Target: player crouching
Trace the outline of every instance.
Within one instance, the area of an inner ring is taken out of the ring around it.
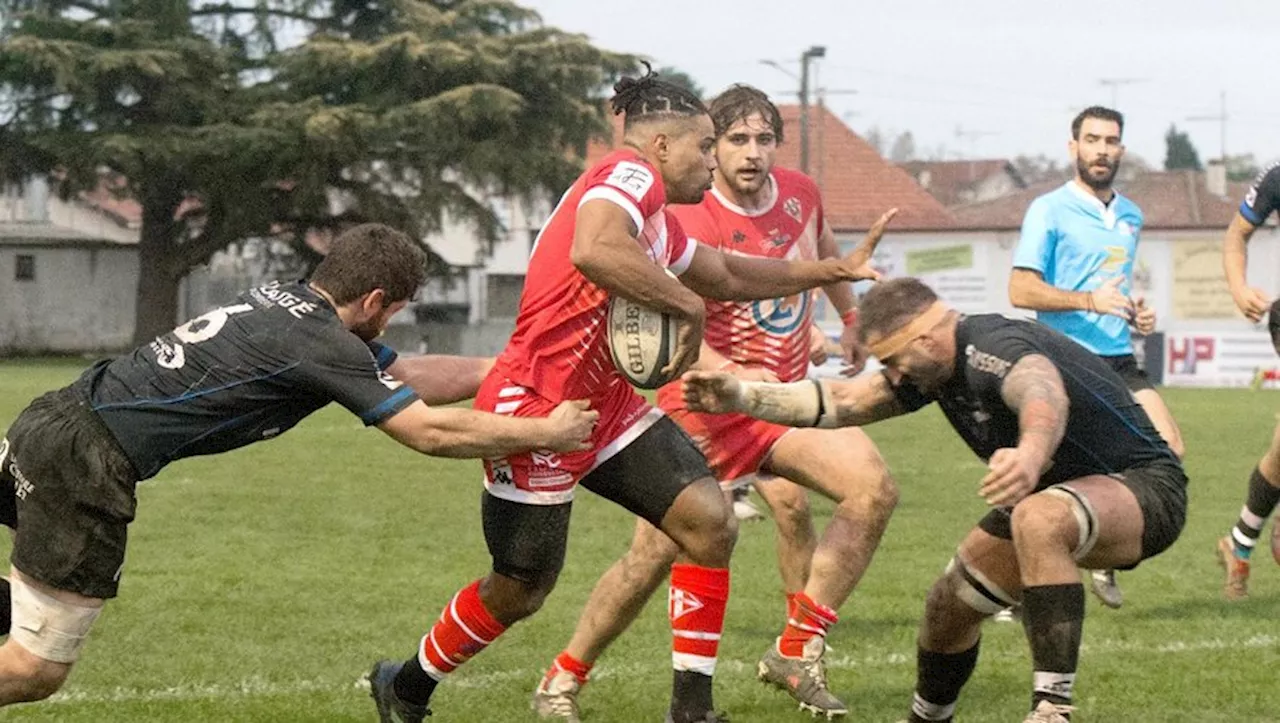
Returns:
[[[747,383],[721,373],[691,372],[685,375],[685,399],[691,408],[720,413],[736,412],[795,426],[863,425],[914,411],[936,401],[958,434],[990,467],[979,490],[992,509],[964,539],[946,571],[930,590],[918,640],[917,684],[909,721],[951,721],[960,692],[975,668],[983,620],[1020,601],[1035,671],[1029,723],[1069,722],[1085,606],[1078,568],[1129,569],[1170,547],[1185,524],[1187,479],[1179,462],[1116,371],[1067,337],[1040,324],[993,315],[964,316],[942,304],[927,286],[915,279],[899,279],[878,285],[862,300],[862,335],[885,371],[847,382]]]

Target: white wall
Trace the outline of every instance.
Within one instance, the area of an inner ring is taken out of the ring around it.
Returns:
[[[134,303],[138,278],[138,258],[134,248],[64,248],[21,246],[0,246],[0,353],[73,353],[123,349],[130,345],[134,326]],[[14,270],[18,254],[35,256],[35,281],[15,282]]]
[[[1216,386],[1238,386],[1250,383],[1256,370],[1280,367],[1264,325],[1253,325],[1235,310],[1222,275],[1221,247],[1222,231],[1210,229],[1201,231],[1145,231],[1140,241],[1134,287],[1158,313],[1157,331],[1165,336],[1161,350],[1163,375],[1168,383]],[[887,234],[876,252],[875,264],[887,277],[917,275],[931,285],[944,300],[965,313],[1002,313],[1016,317],[1028,314],[1009,305],[1007,287],[1017,232],[940,232]],[[1265,228],[1258,231],[1250,244],[1249,282],[1274,297],[1280,294],[1280,230]],[[820,324],[832,334],[840,325],[821,294],[816,310]],[[839,239],[847,253],[861,237],[850,236]]]
[[[64,201],[53,195],[47,197],[42,219],[38,210],[32,208],[30,203],[13,188],[5,193],[0,193],[0,222],[44,222],[65,229],[70,229],[86,236],[122,243],[134,243],[138,241],[140,231],[123,227],[108,216],[76,202]]]

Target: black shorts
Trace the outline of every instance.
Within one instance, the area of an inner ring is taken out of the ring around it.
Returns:
[[[45,394],[32,402],[16,419],[1,445],[7,447],[7,458],[0,466],[0,522],[16,530],[11,561],[20,572],[53,587],[97,598],[115,598],[125,554],[128,524],[135,518],[137,476],[133,466],[81,392],[68,388]]]
[[[658,527],[678,496],[686,487],[703,478],[713,478],[707,462],[690,437],[671,419],[664,416],[633,441],[583,478],[581,486],[620,505]],[[567,544],[571,503],[556,505],[533,505],[514,502],[485,493],[482,502],[483,529],[495,572],[531,584],[553,579],[562,568]]]
[[[1143,516],[1142,560],[1148,559],[1161,553],[1176,541],[1185,525],[1187,509],[1187,478],[1181,466],[1172,462],[1159,461],[1132,468],[1113,476],[1133,492]],[[1000,539],[1012,540],[1011,519],[1011,508],[998,508],[992,510],[979,521],[978,528]],[[1138,566],[1136,561],[1133,565],[1119,566],[1119,569],[1131,569]]]
[[[1118,356],[1101,356],[1102,360],[1121,376],[1130,392],[1155,389],[1145,371],[1138,366],[1136,358],[1133,354]]]

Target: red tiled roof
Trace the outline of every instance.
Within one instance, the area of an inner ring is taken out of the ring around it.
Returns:
[[[911,161],[901,165],[923,188],[945,206],[955,206],[966,202],[965,192],[992,177],[1004,174],[1009,175],[1018,186],[1025,186],[1018,172],[1007,159],[977,159],[971,160],[937,161]]]
[[[141,227],[142,209],[139,203],[134,199],[117,195],[119,191],[114,191],[113,187],[123,187],[124,182],[123,178],[112,179],[104,176],[99,181],[98,186],[91,191],[84,191],[79,194],[80,199],[93,208],[111,217],[118,223],[127,228],[136,228]]]
[[[882,158],[874,149],[831,112],[810,107],[810,156],[811,174],[822,188],[827,219],[835,231],[864,231],[888,209],[898,207],[900,212],[891,225],[891,230],[935,230],[953,227],[954,222],[946,208],[916,183],[907,172]],[[783,119],[787,140],[779,149],[776,163],[782,167],[799,168],[799,105],[781,105],[779,109]],[[588,166],[601,159],[613,146],[596,141],[589,144],[586,162]],[[622,119],[613,115],[614,142],[620,143],[622,135]]]
[[[1248,183],[1228,183],[1225,197],[1212,194],[1206,186],[1206,174],[1192,171],[1149,172],[1116,188],[1142,209],[1145,229],[1226,229],[1248,187]],[[1020,228],[1027,207],[1037,197],[1060,186],[1059,181],[1038,184],[1013,194],[989,201],[976,203],[951,209],[959,228],[985,230],[1015,230]]]

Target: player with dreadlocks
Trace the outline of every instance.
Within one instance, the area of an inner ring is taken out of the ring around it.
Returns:
[[[625,114],[624,145],[585,172],[565,194],[535,241],[514,334],[476,395],[476,408],[515,417],[544,416],[563,399],[586,399],[601,414],[586,451],[567,453],[541,451],[486,460],[482,525],[493,563],[491,573],[458,591],[407,662],[379,661],[368,677],[383,723],[422,721],[437,683],[516,623],[537,611],[554,586],[563,564],[573,495],[578,484],[621,505],[672,539],[680,550],[670,576],[669,610],[673,635],[673,693],[667,720],[677,723],[714,723],[723,719],[712,707],[712,680],[729,588],[729,560],[736,538],[736,520],[698,448],[677,425],[633,390],[610,361],[605,323],[610,297],[617,295],[670,315],[681,327],[668,373],[680,373],[697,360],[705,318],[704,296],[721,299],[777,298],[832,283],[875,277],[866,264],[878,239],[869,240],[848,257],[800,261],[729,256],[689,240],[664,204],[697,204],[713,182],[715,130],[705,106],[696,96],[649,73],[640,78],[623,78],[615,87],[614,112]]]

